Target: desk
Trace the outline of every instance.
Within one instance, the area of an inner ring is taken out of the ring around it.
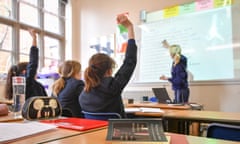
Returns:
[[[107,128],[107,126],[105,126],[103,127],[97,128],[84,131],[79,131],[70,129],[58,128],[52,128],[52,129],[37,133],[31,134],[33,135],[29,135],[19,138],[13,139],[7,142],[7,143],[16,144],[26,144],[39,143],[51,141],[58,140],[60,139],[69,137],[91,132],[96,131]],[[18,133],[18,131],[12,131],[13,134]],[[3,131],[2,129],[1,131]]]
[[[233,124],[240,125],[240,113],[221,112],[215,111],[206,111],[190,110],[190,106],[187,105],[183,106],[173,106],[165,104],[153,103],[139,103],[135,104],[128,104],[127,107],[151,107],[164,109],[164,113],[149,113],[137,112],[133,114],[137,116],[150,117],[161,117],[169,122],[165,125],[171,126],[173,127],[168,127],[167,131],[168,129],[172,132],[178,132],[186,134],[189,134],[189,124],[194,124],[192,131],[193,136],[194,135],[199,135],[199,123],[203,122],[204,123],[211,123],[215,122],[222,123]],[[179,121],[186,121],[186,125],[182,125],[180,129],[179,127],[176,124],[176,120]],[[175,131],[172,129],[176,129],[177,126],[179,131]],[[185,129],[186,131],[183,130]]]
[[[13,104],[13,100],[2,100],[1,98],[0,103],[1,103],[9,105],[12,105]]]
[[[154,108],[169,109],[184,110],[189,110],[192,108],[188,105],[179,106],[168,104],[164,104],[158,103],[148,102],[146,103],[141,103],[127,104],[126,107],[147,107]]]
[[[169,110],[165,110],[163,117],[166,121],[167,122],[171,122],[173,123],[175,121],[183,122],[185,124],[178,126],[178,131],[173,131],[175,132],[187,134],[189,134],[189,129],[192,123],[192,135],[199,135],[199,127],[198,123],[214,123],[214,122],[218,123],[222,123],[231,124],[240,125],[240,113],[221,112],[215,111],[197,111],[193,110],[189,111]],[[166,130],[173,129],[170,127],[172,126],[167,123],[166,124]]]
[[[164,109],[164,113],[150,113],[136,112],[136,115],[141,116],[160,117],[162,117],[166,119],[174,119],[191,121],[200,122],[210,123],[214,122],[223,123],[235,124],[240,125],[240,113],[223,112],[215,111],[205,111],[191,110],[190,111],[191,107],[187,105],[181,106],[173,106],[165,104],[153,103],[138,103],[136,104],[128,104],[127,107],[151,107]]]
[[[0,116],[0,122],[8,122],[21,121],[24,119],[22,118],[14,118],[14,113],[10,112],[11,113],[7,113],[9,114],[5,116]]]
[[[44,142],[44,144],[76,144],[74,143],[83,144],[111,144],[110,142],[106,142],[107,130],[108,129],[103,129],[101,130],[92,132],[66,138],[49,142]],[[183,135],[170,133],[166,133],[166,135],[170,135],[171,137],[171,144],[239,144],[239,142],[237,142],[221,140],[214,139],[202,137],[190,136]]]
[[[69,129],[57,128],[47,131],[36,134],[29,136],[21,138],[11,141],[12,144],[22,144],[39,143],[49,141],[51,141],[59,139],[73,136],[78,135],[85,133],[86,133],[99,130],[106,128],[106,126],[98,128],[97,128],[84,131],[71,130]],[[13,113],[9,113],[9,115],[7,116],[1,116],[0,118],[0,122],[20,122],[18,123],[24,122],[22,118],[16,119],[14,117]]]
[[[170,110],[166,110],[163,116],[164,118],[169,119],[174,119],[191,121],[208,123],[212,123],[215,122],[220,123],[224,123],[240,125],[240,113],[223,112],[213,111],[186,111]]]
[[[69,138],[67,137],[77,136],[86,133],[97,131],[102,129],[105,128],[106,130],[106,127],[103,127],[103,128],[99,128],[86,131],[78,131],[66,129],[58,128],[44,132],[36,134],[26,137],[20,138],[22,139],[18,139],[15,141],[11,142],[11,144],[26,144],[39,143],[43,143],[51,141],[56,141],[60,139]],[[79,143],[78,141],[77,143]]]
[[[133,116],[129,115],[132,117],[159,117],[157,118],[162,117],[163,119],[166,112],[173,110],[180,111],[186,111],[191,110],[191,106],[187,105],[178,106],[178,105],[165,104],[149,102],[140,103],[128,104],[125,106],[129,108],[134,107],[144,107],[155,108],[159,108],[165,111],[164,112],[164,113],[153,113],[139,112],[135,112],[134,111]],[[167,123],[163,124],[165,125],[165,130],[172,132],[179,133],[185,133],[183,129],[189,129],[190,125],[187,125],[183,122],[176,122],[176,120],[169,120],[165,121],[165,120],[163,121]],[[191,133],[193,135],[199,135],[199,123],[193,123],[195,124],[191,125],[192,132]],[[189,133],[189,131],[187,130],[186,134],[187,133]]]

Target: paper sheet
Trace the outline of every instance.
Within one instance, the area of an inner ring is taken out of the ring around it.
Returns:
[[[145,107],[141,107],[139,108],[125,108],[125,112],[127,113],[142,112],[150,112],[163,113],[164,111],[159,108],[153,108]]]
[[[32,135],[38,133],[46,131],[57,127],[57,126],[49,124],[46,124],[38,122],[28,122],[26,123],[0,123],[0,143],[12,140],[26,136]]]

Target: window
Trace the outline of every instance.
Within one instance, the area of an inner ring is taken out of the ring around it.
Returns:
[[[25,61],[29,61],[29,53],[32,42],[32,39],[28,31],[29,27],[35,29],[37,33],[39,52],[39,72],[47,72],[55,70],[59,62],[64,60],[64,56],[65,32],[65,7],[66,3],[60,2],[63,0],[0,0],[0,56],[1,54],[0,63],[0,73],[6,73],[11,65],[16,63]]]
[[[6,17],[9,18],[11,17],[11,10],[12,4],[12,0],[0,0],[0,16]]]
[[[32,42],[32,38],[27,30],[22,30],[21,28],[20,33],[20,45],[19,50],[20,48],[20,54],[19,61],[21,62],[25,62],[29,61],[29,53]]]
[[[50,71],[56,71],[57,69],[58,64],[60,59],[59,44],[60,42],[57,40],[49,37],[45,37],[45,45],[46,43],[44,51],[45,55],[45,61],[44,66],[46,70],[46,68]]]
[[[39,7],[37,7],[37,0],[23,0],[25,1],[20,1],[20,11],[19,13],[20,21],[24,23],[29,24],[32,26],[39,27],[39,20],[38,22],[39,18],[38,15]]]
[[[12,53],[12,27],[8,25],[2,24],[0,22],[0,56],[1,54],[0,63],[0,73],[2,73],[7,72],[10,65],[11,65]]]
[[[60,27],[59,29],[61,19],[63,19],[63,17],[61,15],[59,7],[59,3],[58,1],[54,1],[44,0],[44,28],[49,31],[52,31],[60,33]]]

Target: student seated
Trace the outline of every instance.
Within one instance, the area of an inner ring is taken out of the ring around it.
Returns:
[[[79,62],[72,60],[67,60],[69,61],[65,61],[59,68],[59,72],[61,76],[59,79],[54,82],[53,87],[53,95],[56,96],[60,103],[62,107],[64,113],[63,116],[82,117],[83,117],[81,111],[82,111],[80,105],[78,101],[78,98],[84,87],[84,83],[81,79],[81,73],[80,75],[81,69],[81,65]]]
[[[37,36],[35,31],[33,30],[29,30],[29,32],[32,37],[32,45],[30,51],[30,61],[28,62],[21,62],[16,65],[14,65],[9,69],[6,82],[5,91],[5,95],[6,99],[11,100],[13,97],[12,78],[14,76],[25,76],[26,78],[26,88],[25,99],[27,99],[34,96],[47,96],[47,94],[43,85],[36,80],[36,76],[38,67],[39,54],[39,50],[37,47]]]
[[[132,22],[128,18],[125,14],[120,14],[122,15],[117,16],[117,22],[127,28],[128,32],[128,43],[124,61],[119,70],[116,72],[115,76],[112,76],[113,70],[115,66],[115,62],[111,57],[107,55],[102,53],[98,53],[92,56],[89,61],[89,64],[85,71],[84,75],[85,83],[85,87],[79,98],[79,102],[81,106],[83,111],[90,112],[112,112],[119,113],[123,119],[126,117],[125,113],[122,99],[121,94],[123,90],[129,81],[134,71],[136,65],[137,59],[137,48],[134,37],[134,30]]]

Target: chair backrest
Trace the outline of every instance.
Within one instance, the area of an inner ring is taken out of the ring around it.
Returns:
[[[85,118],[90,119],[101,120],[116,119],[120,119],[121,117],[121,115],[117,113],[109,112],[90,112],[82,111],[82,114],[83,112]]]
[[[207,137],[211,138],[215,138],[220,139],[236,141],[240,141],[240,126],[225,124],[213,123],[209,125],[207,129]]]

